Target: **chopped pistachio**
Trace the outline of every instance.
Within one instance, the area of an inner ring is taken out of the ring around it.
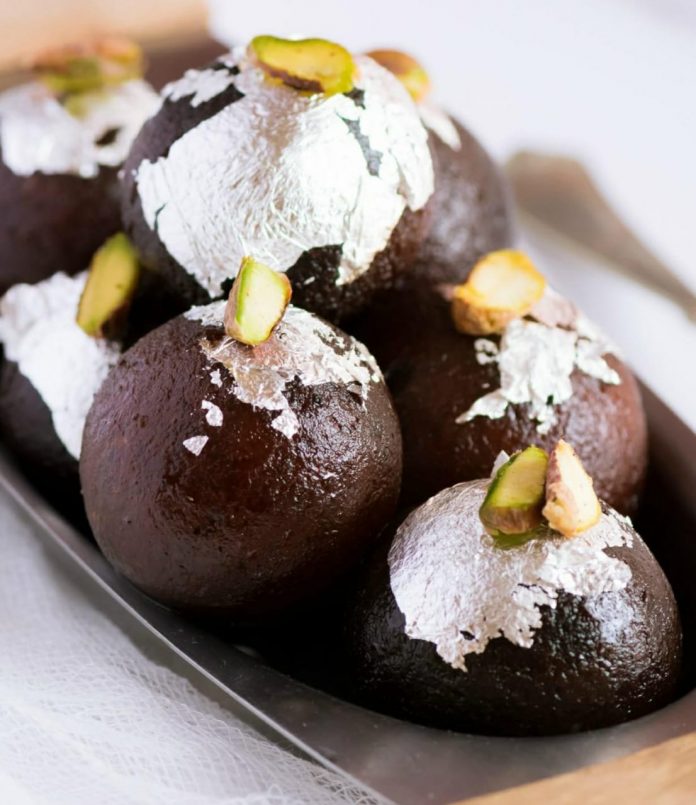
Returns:
[[[249,54],[266,74],[298,90],[314,93],[323,93],[329,95],[352,91],[355,68],[355,63],[350,53],[340,45],[323,39],[312,39],[292,40],[269,36],[256,36],[249,45]]]
[[[224,320],[226,333],[231,337],[245,344],[255,346],[266,341],[282,318],[291,299],[292,289],[287,276],[249,257],[245,257],[232,287],[226,307]]]

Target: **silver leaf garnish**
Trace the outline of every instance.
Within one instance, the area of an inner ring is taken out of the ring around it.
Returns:
[[[156,111],[160,102],[159,97],[146,82],[135,80],[97,92],[85,94],[82,103],[85,112],[79,116],[72,115],[49,90],[40,83],[30,83],[7,91],[0,96],[0,142],[3,163],[15,174],[25,176],[39,172],[49,174],[75,174],[85,178],[96,177],[101,166],[118,167],[124,162],[133,141],[147,118]],[[100,139],[111,130],[115,132],[114,139],[102,144]]]
[[[359,76],[355,83],[364,91],[364,107],[344,95],[308,95],[266,79],[262,70],[242,57],[242,51],[223,60],[229,66],[236,62],[241,71],[231,79],[243,97],[193,127],[172,144],[167,154],[153,162],[143,161],[136,172],[136,182],[146,221],[180,265],[212,296],[218,296],[225,281],[234,276],[243,257],[248,254],[280,271],[288,271],[305,251],[318,247],[342,244],[337,284],[351,283],[368,269],[376,255],[384,249],[405,208],[421,210],[433,192],[433,168],[425,131],[414,105],[400,81],[367,57],[356,57]],[[181,91],[170,86],[169,91],[207,99],[229,79],[212,78],[209,70],[188,72]],[[355,130],[381,159],[369,166]]]
[[[85,420],[95,394],[120,355],[120,344],[88,336],[76,323],[77,310],[87,278],[87,272],[71,277],[59,272],[35,285],[19,284],[14,286],[0,299],[0,340],[3,344],[6,359],[17,363],[20,372],[27,378],[49,409],[55,431],[69,453],[79,459]]]
[[[532,540],[512,549],[498,548],[493,538],[485,533],[478,514],[490,482],[482,480],[457,485],[441,492],[411,514],[397,531],[388,556],[391,589],[399,609],[404,614],[406,635],[433,643],[439,656],[453,668],[466,671],[466,656],[484,652],[490,641],[501,636],[516,645],[526,648],[533,646],[535,632],[542,626],[542,607],[555,608],[560,592],[591,599],[604,593],[620,591],[628,585],[633,573],[626,563],[607,554],[604,549],[634,544],[630,522],[613,511],[603,514],[596,526],[571,539],[551,536]]]
[[[475,339],[474,346],[477,362],[482,365],[498,363],[501,387],[478,398],[467,411],[458,416],[455,421],[459,424],[466,423],[479,416],[495,419],[503,417],[509,405],[528,405],[529,417],[537,422],[537,433],[546,434],[556,422],[556,407],[567,401],[573,394],[571,376],[575,368],[612,386],[621,383],[619,374],[605,361],[604,354],[616,351],[599,330],[555,292],[547,290],[547,304],[536,311],[550,324],[522,319],[514,319],[503,332],[499,346],[489,339]]]
[[[270,425],[291,439],[299,430],[299,422],[285,394],[286,386],[295,380],[309,387],[331,382],[345,386],[363,400],[367,395],[370,384],[382,382],[382,375],[373,357],[361,343],[345,335],[347,342],[340,338],[331,327],[312,314],[302,309],[290,306],[270,339],[252,348],[222,334],[217,338],[203,338],[200,345],[211,363],[218,362],[225,366],[234,380],[229,391],[245,403],[277,413]],[[192,309],[184,315],[189,319],[199,321],[205,326],[215,326],[222,330],[225,302],[216,302],[209,305]]]

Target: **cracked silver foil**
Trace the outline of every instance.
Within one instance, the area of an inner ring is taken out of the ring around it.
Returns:
[[[494,479],[498,472],[510,459],[510,454],[503,450],[498,453],[491,470],[490,478]]]
[[[207,400],[203,400],[201,406],[206,413],[205,417],[208,425],[215,427],[221,427],[223,423],[223,414],[221,409],[214,402]]]
[[[530,313],[531,318],[549,327],[558,327],[578,330],[578,322],[581,316],[576,306],[569,300],[564,297],[549,286],[547,286],[541,299],[535,304]]]
[[[345,385],[352,392],[365,399],[370,383],[382,383],[382,375],[373,357],[361,343],[349,337],[347,348],[328,325],[312,314],[302,309],[290,306],[269,340],[255,347],[245,345],[225,335],[212,339],[202,338],[201,347],[211,363],[220,361],[228,370],[232,381],[228,387],[229,392],[247,404],[278,413],[270,425],[291,439],[299,430],[299,422],[284,393],[287,385],[296,380],[307,387],[330,383]],[[185,314],[188,319],[201,322],[205,326],[222,327],[226,302],[222,301],[205,306],[193,308]]]
[[[397,531],[388,556],[391,588],[398,607],[405,617],[405,632],[411,638],[425,640],[435,645],[438,655],[453,668],[465,671],[467,655],[483,653],[491,640],[501,636],[518,646],[528,648],[533,645],[535,632],[542,626],[541,606],[556,608],[559,593],[563,592],[591,600],[602,593],[621,591],[633,576],[627,563],[606,554],[605,548],[633,545],[633,534],[629,520],[612,511],[603,515],[596,526],[570,540],[560,536],[532,540],[516,548],[501,549],[484,530],[478,514],[490,481],[481,480],[457,485],[441,492],[412,513]]]
[[[15,174],[25,176],[38,172],[49,174],[73,174],[86,178],[96,177],[101,166],[116,167],[123,163],[133,141],[145,121],[159,106],[160,98],[145,81],[134,80],[115,87],[86,94],[83,100],[86,111],[81,117],[73,116],[40,82],[30,83],[7,91],[0,96],[0,143],[3,163]],[[113,129],[118,130],[112,143],[101,145],[97,141]]]
[[[187,97],[191,106],[196,107],[210,100],[235,83],[235,76],[225,70],[217,70],[210,68],[202,70],[190,69],[185,72],[182,78],[168,84],[162,90],[163,97],[175,102]]]
[[[421,119],[426,128],[431,131],[445,144],[452,150],[457,151],[461,149],[461,138],[453,121],[447,113],[439,106],[427,100],[419,103],[418,108]]]
[[[573,393],[571,374],[576,369],[605,383],[615,385],[621,382],[618,373],[608,365],[603,355],[616,351],[595,325],[578,313],[558,294],[550,290],[545,301],[532,313],[555,325],[521,319],[513,320],[503,332],[499,347],[489,339],[477,339],[474,343],[477,361],[482,365],[497,362],[500,373],[500,388],[477,399],[467,411],[457,417],[455,421],[459,424],[468,422],[479,416],[496,419],[503,417],[508,406],[514,404],[527,405],[530,417],[537,422],[537,433],[546,434],[556,421],[556,407],[570,399]]]
[[[345,95],[305,94],[266,78],[263,72],[244,58],[243,48],[228,56],[225,64],[239,66],[241,72],[228,83],[209,70],[187,72],[184,89],[170,84],[167,93],[209,98],[225,84],[233,83],[244,96],[189,130],[171,145],[167,155],[153,162],[143,161],[136,171],[136,181],[145,219],[174,258],[213,296],[219,296],[223,282],[236,274],[242,258],[248,254],[282,272],[290,269],[307,249],[333,245],[343,246],[336,284],[347,284],[363,274],[386,244],[405,209],[421,210],[433,192],[433,168],[425,131],[414,103],[398,79],[367,57],[358,56],[356,87],[364,91],[364,108]],[[379,158],[368,163],[354,128]]]
[[[204,435],[189,437],[183,441],[183,446],[195,456],[199,456],[209,440],[209,437]]]
[[[35,285],[20,284],[13,286],[0,301],[0,341],[4,344],[5,358],[17,364],[22,375],[27,378],[49,409],[55,431],[69,453],[77,459],[80,455],[84,423],[94,396],[111,368],[118,360],[121,350],[117,343],[88,336],[76,323],[77,309],[87,277],[87,271],[73,277],[58,273]]]

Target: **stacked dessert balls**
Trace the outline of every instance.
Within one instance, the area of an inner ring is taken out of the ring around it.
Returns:
[[[77,259],[9,271],[0,311],[0,332],[5,354],[0,381],[0,427],[9,446],[42,475],[80,485],[94,538],[115,568],[147,594],[169,607],[239,624],[272,622],[330,590],[373,551],[347,608],[343,649],[359,698],[404,717],[445,727],[505,734],[538,734],[592,728],[646,713],[673,698],[680,674],[681,628],[671,588],[627,517],[637,506],[646,465],[646,421],[635,381],[611,344],[572,304],[555,293],[525,255],[511,248],[513,232],[507,189],[493,161],[469,133],[428,98],[429,79],[418,62],[394,50],[354,56],[335,42],[261,37],[168,85],[136,125],[114,123],[85,149],[84,134],[109,116],[81,79],[97,74],[100,103],[132,85],[134,52],[124,46],[67,51],[42,64],[40,100],[72,125],[45,135],[58,154],[78,155],[80,181],[89,182],[121,163],[120,214],[102,229],[76,215],[74,239],[86,245]],[[0,116],[4,165],[18,168],[16,128],[25,126],[26,148],[45,151],[31,124],[36,111],[12,102]],[[47,209],[21,221],[58,245],[62,231],[51,211],[69,188],[53,196],[38,158],[23,163]],[[416,507],[396,530],[397,505]]]
[[[87,282],[87,270],[96,250],[121,229],[119,170],[142,123],[159,105],[157,93],[141,78],[144,66],[141,48],[129,41],[113,38],[43,53],[35,60],[35,80],[7,91],[0,96],[0,287],[0,337],[5,357],[0,368],[0,431],[4,441],[20,458],[39,482],[43,479],[59,498],[78,498],[77,469],[84,421],[95,391],[120,354],[121,338],[113,331],[100,338],[89,337],[76,323],[78,307]],[[126,264],[136,259],[120,234],[96,262],[111,261],[110,253],[126,249]]]
[[[547,448],[561,438],[569,440],[587,465],[602,498],[625,514],[635,514],[647,462],[647,435],[645,417],[637,383],[613,344],[573,305],[554,291],[522,252],[507,249],[489,253],[474,265],[468,281],[457,286],[415,284],[386,296],[357,322],[354,330],[375,354],[390,385],[405,437],[403,501],[413,505],[455,482],[485,477],[500,451],[512,452],[531,442]]]
[[[393,513],[399,491],[401,468],[401,435],[390,397],[374,359],[361,344],[310,312],[288,304],[288,279],[262,264],[247,259],[229,301],[195,307],[142,338],[121,359],[102,386],[87,419],[80,472],[87,511],[97,541],[116,567],[148,594],[176,608],[231,616],[237,622],[278,614],[285,607],[326,587],[357,561]],[[272,287],[281,278],[285,287]]]

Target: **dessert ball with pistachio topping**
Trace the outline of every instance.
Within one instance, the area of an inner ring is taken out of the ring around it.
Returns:
[[[392,515],[398,496],[401,472],[401,440],[398,421],[377,365],[364,346],[309,312],[290,306],[272,331],[288,300],[275,271],[245,273],[258,267],[246,261],[225,313],[225,301],[195,308],[145,336],[124,354],[98,393],[87,420],[81,462],[81,475],[86,509],[96,540],[114,567],[147,594],[173,608],[224,615],[240,622],[268,616],[328,586],[360,557]]]
[[[397,716],[440,727],[499,735],[544,735],[598,728],[636,718],[664,705],[676,695],[680,672],[682,633],[673,591],[658,564],[627,518],[592,498],[591,484],[573,464],[573,453],[566,447],[552,474],[553,452],[547,465],[554,496],[544,500],[529,494],[535,487],[544,495],[544,468],[538,478],[524,475],[538,470],[538,456],[519,471],[503,466],[496,475],[498,490],[492,502],[488,480],[469,481],[444,490],[413,511],[398,529],[389,548],[373,558],[348,619],[349,668],[365,703]],[[521,525],[538,503],[537,521]],[[483,526],[494,513],[495,529]],[[550,526],[568,527],[566,537]],[[515,526],[532,530],[514,536]],[[514,475],[510,488],[499,488]]]
[[[85,318],[81,325],[78,320],[89,272],[84,271],[74,276],[59,272],[33,285],[19,284],[12,287],[0,300],[0,342],[5,353],[0,369],[0,432],[4,441],[43,487],[76,499],[79,495],[78,468],[85,419],[95,393],[121,354],[120,339],[105,337],[99,327],[100,317]]]
[[[504,177],[492,158],[467,128],[437,105],[430,97],[430,81],[424,69],[412,56],[396,50],[375,50],[368,54],[399,78],[412,96],[427,132],[434,166],[434,191],[431,203],[431,225],[416,262],[403,277],[405,283],[412,279],[436,283],[463,282],[474,263],[485,253],[511,245],[514,239],[514,232],[511,195]]]
[[[36,81],[6,91],[0,97],[0,294],[16,283],[36,283],[57,272],[72,274],[83,271],[94,251],[110,234],[121,228],[117,173],[142,123],[155,109],[159,101],[155,92],[140,77],[142,67],[140,50],[131,43],[113,39],[45,54],[36,63]]]
[[[351,329],[373,351],[384,371],[401,423],[404,441],[404,502],[419,503],[443,487],[484,476],[500,451],[511,453],[530,442],[546,448],[562,437],[573,443],[596,483],[600,497],[624,514],[635,513],[647,464],[647,427],[640,394],[635,378],[605,335],[570,303],[553,291],[520,252],[505,250],[483,258],[471,274],[482,279],[476,286],[464,285],[452,301],[425,283],[388,294]],[[462,331],[457,330],[451,313],[455,312]],[[532,282],[528,285],[525,278],[531,266]],[[510,298],[487,298],[500,292]]]
[[[433,191],[433,165],[425,131],[415,105],[398,79],[367,56],[353,56],[338,45],[322,40],[291,41],[259,37],[201,70],[192,70],[164,89],[162,107],[145,126],[135,142],[124,168],[123,220],[147,266],[160,273],[164,284],[190,305],[218,298],[227,291],[242,258],[250,253],[290,278],[296,303],[336,321],[358,310],[413,262],[426,234],[426,208]]]

